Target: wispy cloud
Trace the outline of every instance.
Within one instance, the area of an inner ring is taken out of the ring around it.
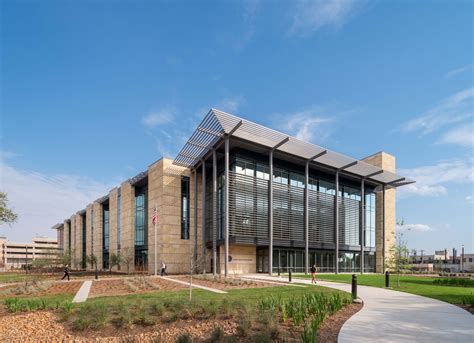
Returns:
[[[241,96],[233,96],[235,97],[230,97],[222,99],[223,100],[218,101],[214,107],[223,111],[233,114],[237,113],[240,107],[246,103],[246,101],[245,97]]]
[[[434,231],[434,228],[430,227],[429,225],[423,224],[410,224],[398,225],[397,223],[397,231],[406,231],[421,232],[425,232]]]
[[[471,64],[465,66],[451,70],[445,74],[446,79],[447,78],[451,78],[457,75],[461,74],[470,69],[471,69]]]
[[[414,183],[403,187],[396,193],[401,197],[413,195],[422,196],[440,196],[448,193],[448,188],[445,186],[450,183],[474,183],[474,158],[469,158],[467,159],[456,159],[444,161],[441,161],[434,165],[418,167],[409,169],[399,169],[398,172],[417,181]]]
[[[175,110],[172,108],[165,108],[156,112],[152,112],[142,118],[142,124],[146,126],[148,128],[152,128],[165,124],[172,122],[174,118],[174,114]]]
[[[439,143],[454,144],[462,146],[469,147],[474,149],[474,124],[471,122],[463,126],[457,127],[443,134],[443,135],[439,141]]]
[[[465,197],[465,199],[468,203],[473,204],[474,204],[474,196],[470,195],[469,195]]]
[[[258,10],[260,6],[261,0],[244,0],[242,3],[242,14],[243,28],[242,32],[240,36],[235,43],[234,47],[237,51],[241,50],[250,42],[254,35],[256,30],[255,19]]]
[[[324,115],[324,109],[320,107],[312,107],[312,108],[287,114],[284,115],[280,114],[275,114],[274,117],[278,118],[278,122],[285,124],[279,125],[281,129],[293,135],[299,139],[310,142],[317,138],[318,142],[325,141],[330,134],[330,131],[328,125],[335,120]]]
[[[108,193],[109,190],[115,186],[114,184],[103,183],[90,178],[74,175],[57,174],[49,175],[31,170],[22,170],[14,167],[4,161],[0,161],[0,188],[8,194],[10,205],[18,215],[19,220],[10,227],[2,226],[3,233],[13,240],[28,241],[36,234],[55,237],[55,233],[51,230],[51,226],[68,218],[74,213],[83,208],[92,201]]]
[[[345,25],[351,17],[352,17],[362,9],[366,5],[367,1],[357,0],[301,0],[297,2],[294,10],[292,24],[288,33],[291,35],[307,35],[326,27],[338,29]]]
[[[474,87],[459,92],[445,99],[422,115],[408,122],[404,125],[403,130],[407,132],[419,132],[423,135],[429,134],[446,126],[468,120],[473,117],[472,106],[472,99],[474,96]]]

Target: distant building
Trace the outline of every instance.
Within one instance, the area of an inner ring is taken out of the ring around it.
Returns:
[[[57,240],[55,239],[44,237],[37,237],[33,238],[32,243],[23,243],[9,242],[6,237],[0,237],[0,270],[8,270],[20,268],[24,268],[27,264],[31,265],[34,260],[43,259],[56,259],[58,254],[60,253],[58,246]]]
[[[409,257],[412,262],[412,267],[414,270],[425,271],[434,271],[457,272],[463,271],[474,272],[474,254],[470,253],[458,255],[456,250],[454,248],[452,256],[449,251],[450,250],[444,250],[437,250],[434,255],[413,255]]]

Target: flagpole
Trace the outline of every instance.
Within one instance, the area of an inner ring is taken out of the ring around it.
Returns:
[[[154,211],[155,211],[154,230],[154,275],[157,276],[157,225],[156,227],[157,221],[157,207],[155,203]]]

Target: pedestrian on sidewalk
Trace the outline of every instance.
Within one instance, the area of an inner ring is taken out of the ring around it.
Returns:
[[[166,272],[166,265],[162,260],[161,269],[161,276],[168,275]]]
[[[69,269],[69,267],[66,263],[64,270],[64,274],[61,280],[64,280],[67,276],[68,281],[70,280]]]
[[[311,283],[314,284],[312,283],[316,284],[316,266],[315,264],[311,267],[310,271],[311,269],[311,274],[312,278]]]

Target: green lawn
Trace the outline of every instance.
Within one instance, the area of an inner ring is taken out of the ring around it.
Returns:
[[[469,296],[474,296],[474,287],[467,287],[451,286],[437,285],[433,284],[434,277],[426,277],[406,275],[401,276],[400,281],[401,288],[397,287],[397,275],[391,275],[390,280],[390,285],[393,290],[401,291],[432,298],[455,304],[461,304],[464,297]],[[385,275],[364,274],[364,275],[357,274],[358,284],[376,287],[385,287]],[[352,278],[352,274],[318,274],[316,279],[323,280],[347,283],[351,283]],[[298,275],[294,277],[303,277],[310,278],[310,275]]]

